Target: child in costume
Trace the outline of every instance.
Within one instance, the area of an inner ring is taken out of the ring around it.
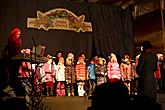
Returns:
[[[162,78],[161,74],[162,76],[161,71],[162,73],[161,68],[161,64],[163,60],[163,54],[158,53],[157,55],[158,59],[157,66],[157,71],[155,71],[154,75],[156,79],[156,83],[157,91],[160,92],[161,88],[161,76]]]
[[[19,67],[19,73],[18,78],[21,83],[21,84],[25,90],[25,98],[28,103],[30,103],[30,96],[33,89],[32,88],[32,84],[33,86],[35,79],[36,81],[34,72],[35,68],[35,64],[31,64],[33,63],[27,61],[23,61]],[[30,54],[30,49],[22,49],[21,52],[23,54]],[[34,77],[31,76],[33,75]]]
[[[139,83],[138,79],[139,81],[139,76],[136,72],[136,68],[138,63],[139,58],[141,54],[142,53],[139,54],[135,56],[135,60],[133,64],[132,62],[133,73],[134,71],[134,77],[133,84],[132,93],[130,94],[134,93],[133,94],[137,95],[138,89],[138,81]]]
[[[130,94],[131,91],[131,82],[134,78],[134,75],[132,66],[131,62],[131,58],[129,54],[124,54],[123,58],[122,59],[122,63],[120,65],[121,72],[122,80],[127,87],[129,91]]]
[[[46,56],[50,59],[45,63],[44,63],[43,67],[46,77],[45,84],[45,88],[46,94],[44,95],[49,96],[55,95],[54,94],[54,90],[55,78],[56,72],[55,67],[55,63],[53,61],[52,56],[48,55]]]
[[[46,75],[43,67],[44,63],[39,63],[36,67],[36,78],[37,76],[36,81],[37,86],[38,84],[38,88],[39,90],[41,95],[43,96],[47,96],[46,83]]]
[[[75,94],[74,93],[75,79],[75,74],[74,59],[74,54],[72,53],[68,53],[66,60],[66,72],[65,70],[66,76],[66,86],[67,96],[74,96]]]
[[[121,71],[119,65],[117,61],[117,58],[115,54],[111,53],[110,58],[107,64],[107,71],[108,81],[113,82],[120,80],[121,80]]]
[[[106,75],[107,75],[106,70],[106,60],[104,58],[100,57],[99,58],[99,64],[97,65],[95,65],[95,71],[96,75],[97,79],[96,77],[97,81],[97,85],[103,84],[103,83],[107,82]]]
[[[65,70],[64,59],[65,58],[61,57],[59,59],[58,65],[56,65],[56,96],[65,96],[66,95],[65,88]]]
[[[31,63],[29,62],[22,62],[22,64],[19,69],[19,76],[18,77],[20,81],[22,86],[24,87],[25,91],[25,98],[28,103],[30,102],[30,94],[32,90],[32,84],[33,82],[29,79],[31,79],[32,73]]]
[[[79,56],[78,59],[78,61],[75,68],[76,74],[76,79],[78,87],[78,95],[80,96],[84,96],[86,92],[84,89],[85,82],[86,78],[86,65],[84,61],[84,58],[81,56]]]
[[[89,75],[89,87],[88,96],[92,96],[92,92],[94,91],[96,85],[96,81],[95,70],[94,60],[92,59],[91,58],[90,63],[87,67],[87,71]]]

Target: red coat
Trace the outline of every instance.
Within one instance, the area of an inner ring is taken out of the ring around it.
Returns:
[[[107,65],[107,74],[109,81],[111,81],[120,80],[121,78],[121,72],[119,66],[119,64],[115,62],[113,63],[109,61]]]
[[[160,79],[161,77],[160,65],[158,63],[157,71],[154,72],[154,75],[156,79]]]
[[[86,65],[84,64],[77,64],[75,69],[76,71],[76,80],[82,80],[82,81],[86,80]]]

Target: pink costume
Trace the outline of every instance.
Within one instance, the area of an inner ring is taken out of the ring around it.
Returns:
[[[46,88],[45,88],[47,92],[47,95],[53,95],[54,94],[53,89],[54,89],[55,77],[56,73],[54,64],[50,63],[44,63],[43,67],[46,77],[45,82],[46,84]]]
[[[109,61],[107,65],[107,75],[110,82],[116,81],[121,79],[121,72],[119,66],[120,65],[116,62],[111,62]]]

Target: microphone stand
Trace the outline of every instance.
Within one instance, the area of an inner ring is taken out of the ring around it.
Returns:
[[[34,50],[35,59],[34,62],[36,62],[36,50],[37,44],[34,38],[32,38],[34,45],[35,52]]]
[[[34,75],[36,75],[36,69],[38,65],[37,62],[37,55],[36,50],[37,44],[34,38],[32,38],[34,45],[34,60],[35,68],[34,73],[32,70],[32,92],[31,97],[32,103],[31,107],[32,105],[32,110],[39,109],[40,107],[40,103],[42,99],[41,94],[38,94],[35,90],[35,88],[34,79],[35,81],[34,77],[35,79]],[[32,59],[31,64],[32,67],[33,58],[32,53],[31,55]],[[37,82],[36,85],[37,86],[38,86]]]
[[[35,90],[33,81],[34,79],[34,75],[36,70],[35,69],[34,74],[32,72],[32,94],[33,92],[32,96],[31,100],[32,98],[32,110],[34,109],[34,96],[33,96]],[[34,62],[36,63],[36,50],[37,44],[34,38],[35,37],[32,38],[34,45]],[[32,53],[33,54],[32,52],[31,56],[32,58]],[[31,61],[31,65],[32,66],[32,63]],[[31,67],[31,69],[33,68]],[[32,49],[32,51],[33,51],[33,50]],[[32,59],[31,60],[33,61]]]

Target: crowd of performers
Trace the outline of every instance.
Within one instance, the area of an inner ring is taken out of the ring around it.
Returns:
[[[73,53],[69,53],[68,52],[66,60],[62,55],[63,54],[59,52],[59,57],[57,54],[57,58],[53,58],[55,57],[48,55],[46,56],[50,59],[46,62],[41,63],[37,64],[34,64],[30,62],[22,62],[22,64],[19,69],[19,78],[22,82],[23,88],[24,86],[26,91],[28,94],[31,90],[32,89],[28,86],[31,85],[28,80],[33,76],[33,80],[34,88],[44,96],[83,96],[88,95],[86,96],[91,96],[93,91],[95,88],[95,86],[99,85],[108,81],[113,82],[113,81],[122,80],[124,84],[125,83],[130,93],[132,90],[136,88],[136,84],[132,84],[132,89],[131,86],[131,82],[133,82],[137,76],[136,73],[135,67],[135,63],[134,62],[133,63],[129,54],[124,54],[123,58],[121,63],[118,63],[116,55],[112,52],[107,59],[97,56],[86,61],[85,54],[81,53],[78,57],[76,62],[75,57]]]
[[[110,54],[107,59],[100,57],[96,55],[95,57],[88,60],[86,60],[85,55],[86,54],[80,54],[77,59],[77,61],[75,61],[75,57],[73,53],[69,52],[66,59],[64,59],[64,58],[60,52],[56,59],[52,56],[48,55],[46,56],[50,59],[46,62],[41,63],[37,64],[34,64],[30,62],[22,62],[22,64],[19,69],[19,78],[22,82],[22,85],[25,87],[26,93],[30,93],[31,89],[28,85],[31,85],[29,81],[28,81],[33,75],[33,82],[35,90],[39,92],[41,95],[46,96],[83,96],[88,95],[86,96],[91,96],[93,91],[97,85],[99,85],[108,81],[113,82],[119,80],[123,81],[124,84],[128,87],[129,93],[130,94],[136,94],[137,92],[138,87],[137,83],[138,76],[136,73],[136,66],[138,62],[138,55],[135,60],[135,61],[131,59],[130,55],[126,53],[121,59],[121,63],[119,63],[117,58],[115,54],[113,53]],[[159,63],[158,61],[158,69],[155,73],[155,77],[157,80],[157,85],[158,89],[160,89],[161,81],[160,82],[161,77],[161,73]],[[158,59],[162,59],[162,54],[158,54]]]

